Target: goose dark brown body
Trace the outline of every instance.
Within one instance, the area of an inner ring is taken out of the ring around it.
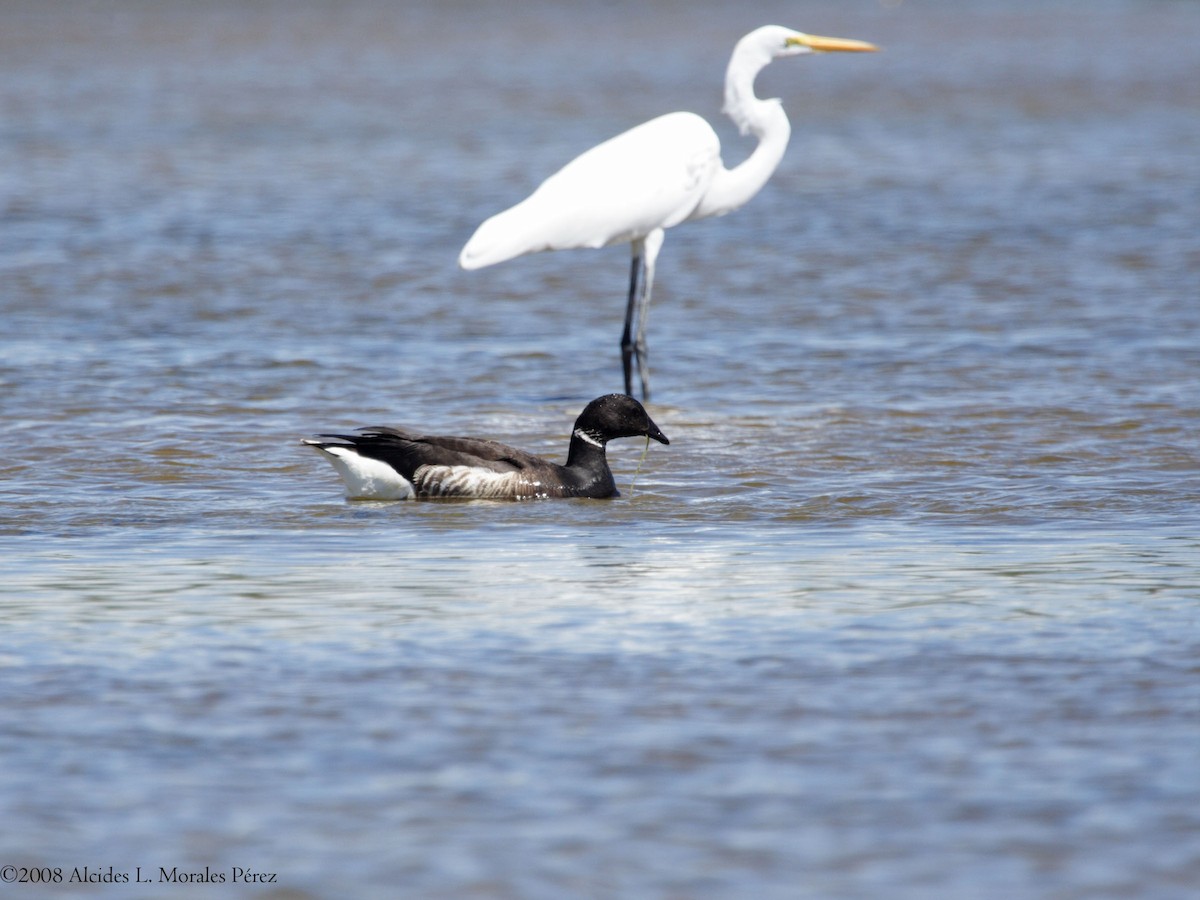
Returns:
[[[624,394],[611,394],[590,402],[577,419],[572,434],[565,466],[496,441],[466,437],[422,435],[395,427],[370,427],[353,434],[328,434],[303,442],[324,454],[344,478],[351,499],[467,498],[515,500],[560,497],[607,498],[618,493],[605,454],[607,441],[621,437],[646,436],[667,445],[669,441],[638,401]]]

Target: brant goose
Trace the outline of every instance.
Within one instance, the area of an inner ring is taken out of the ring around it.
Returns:
[[[645,327],[657,257],[666,229],[686,221],[724,215],[747,203],[765,184],[783,158],[791,128],[779,100],[757,98],[754,93],[755,76],[774,59],[825,51],[873,51],[878,48],[867,42],[811,35],[778,26],[763,26],[744,36],[735,46],[726,73],[724,110],[744,134],[751,133],[759,142],[748,158],[730,171],[721,162],[719,138],[702,117],[690,112],[673,112],[644,123],[586,151],[542,183],[526,200],[483,221],[461,252],[458,264],[465,269],[478,269],[538,251],[632,244],[632,267],[621,348],[626,394],[632,394],[631,359],[637,360],[644,401],[649,398]]]
[[[495,441],[476,438],[422,435],[392,427],[366,427],[354,435],[326,434],[302,442],[325,455],[344,480],[349,499],[389,500],[439,498],[464,498],[510,500],[559,497],[608,498],[618,493],[605,455],[608,440],[642,435],[668,445],[669,441],[636,399],[622,394],[611,394],[591,401],[575,421],[565,466]]]

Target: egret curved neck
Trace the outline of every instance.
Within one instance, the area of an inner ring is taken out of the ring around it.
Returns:
[[[759,192],[778,166],[786,150],[791,131],[789,120],[778,99],[760,99],[754,95],[754,78],[772,60],[769,56],[739,46],[731,59],[726,77],[724,110],[738,127],[742,134],[752,134],[760,141],[752,154],[741,164],[732,169],[721,166],[692,217],[697,218],[723,215],[741,206]]]
[[[720,168],[691,218],[700,218],[723,215],[745,204],[761,190],[781,162],[790,138],[790,124],[778,100],[756,101],[768,108],[759,120],[771,120],[763,129],[751,128],[759,139],[758,145],[748,158],[733,169]]]

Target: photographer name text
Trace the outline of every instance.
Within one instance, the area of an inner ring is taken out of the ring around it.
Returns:
[[[119,870],[112,866],[102,867],[32,867],[5,865],[0,867],[0,882],[24,884],[133,884],[138,883],[173,884],[277,884],[277,873],[260,871],[236,866],[225,869],[215,869],[205,866],[203,870],[177,867],[149,867],[135,866],[130,870]]]

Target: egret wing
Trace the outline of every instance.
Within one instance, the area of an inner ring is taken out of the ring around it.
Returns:
[[[665,115],[633,128],[585,152],[547,179],[529,198],[484,222],[463,250],[460,262],[465,268],[478,268],[528,253],[552,249],[597,248],[640,239],[656,229],[670,227],[686,219],[697,206],[720,164],[719,140],[708,122],[692,113],[681,112]]]

